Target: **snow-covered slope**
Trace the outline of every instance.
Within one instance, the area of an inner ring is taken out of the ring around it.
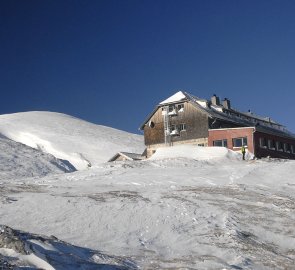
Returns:
[[[82,169],[105,162],[113,156],[118,151],[134,152],[141,153],[144,149],[143,136],[133,134],[107,127],[93,124],[64,114],[49,112],[29,112],[0,115],[0,133],[14,141],[20,142],[29,146],[51,154],[58,158],[67,160],[78,169]]]
[[[112,256],[122,256],[131,260],[142,269],[294,269],[295,261],[295,230],[295,182],[294,173],[295,161],[269,159],[241,161],[241,156],[221,148],[195,148],[177,147],[163,149],[152,159],[133,162],[104,163],[87,170],[54,176],[50,175],[39,179],[30,178],[19,181],[3,181],[0,185],[0,223],[19,229],[39,234],[53,235],[72,244],[101,251]],[[42,255],[36,246],[34,254],[42,258],[54,255],[49,248],[51,244],[55,249],[57,244],[49,239],[45,244],[41,239],[32,243],[43,246]],[[62,253],[63,261],[59,269],[67,269],[67,261],[71,259],[71,254]],[[198,160],[195,155],[195,151],[202,151],[202,158]],[[0,250],[0,254],[10,257],[8,250]],[[51,269],[55,262],[45,261],[50,265],[44,269]],[[74,266],[70,265],[70,269],[81,269],[78,265]]]
[[[32,148],[17,142],[8,139],[0,135],[0,180],[7,179],[12,179],[25,177],[40,176],[44,176],[50,173],[72,172],[76,170],[70,163],[66,161],[60,160],[51,155]]]

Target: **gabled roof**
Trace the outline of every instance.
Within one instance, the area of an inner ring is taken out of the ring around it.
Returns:
[[[187,101],[188,100],[188,96],[183,91],[179,91],[167,99],[159,103],[154,109],[146,118],[144,122],[142,124],[139,129],[142,130],[143,130],[145,125],[155,113],[158,109],[160,107],[171,104],[176,103],[183,101]]]
[[[167,103],[175,102],[179,102],[179,101],[187,99],[187,96],[181,91],[179,91],[167,99],[161,102],[160,101],[160,105],[169,104]]]
[[[145,157],[140,154],[134,153],[123,152],[119,152],[113,156],[108,162],[110,162],[114,161],[120,156],[122,156],[128,160],[141,160],[145,158]]]
[[[244,113],[232,108],[226,108],[221,105],[212,105],[211,101],[194,96],[184,91],[179,91],[173,95],[165,100],[159,103],[155,108],[149,115],[139,129],[143,130],[145,125],[147,124],[150,119],[158,109],[158,108],[186,101],[190,103],[194,106],[206,113],[210,118],[217,119],[236,124],[242,126],[259,126],[261,129],[274,132],[274,133],[294,138],[295,135],[291,133],[282,125],[274,121],[268,117],[263,117],[256,115],[251,112]]]

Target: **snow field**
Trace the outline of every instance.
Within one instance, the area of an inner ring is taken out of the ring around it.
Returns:
[[[188,158],[173,158],[134,162],[102,164],[90,170],[59,176],[49,176],[39,179],[27,179],[25,184],[39,187],[39,191],[27,196],[25,191],[13,195],[13,202],[5,205],[0,211],[3,223],[37,233],[52,235],[71,243],[93,249],[100,250],[113,255],[127,257],[144,269],[181,269],[190,267],[194,269],[263,269],[267,268],[288,269],[293,265],[295,256],[294,225],[295,215],[294,193],[295,185],[293,177],[294,161],[242,161],[226,158],[215,160],[196,161]],[[9,214],[13,210],[17,212],[16,216]]]
[[[241,269],[293,269],[295,264],[295,182],[294,173],[295,161],[268,159],[242,161],[241,155],[224,148],[188,146],[184,145],[159,149],[151,159],[141,161],[105,163],[115,152],[139,150],[142,146],[142,137],[85,122],[65,115],[46,112],[32,112],[19,114],[0,116],[0,133],[31,146],[36,149],[12,141],[2,136],[0,140],[0,223],[26,232],[21,234],[32,255],[22,254],[1,244],[3,234],[0,225],[0,267],[3,259],[15,266],[26,266],[32,269],[40,268],[49,269]],[[68,159],[80,170],[67,174],[60,174],[60,169],[68,164],[43,152],[49,152]]]

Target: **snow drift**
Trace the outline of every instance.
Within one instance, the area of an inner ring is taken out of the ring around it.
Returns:
[[[58,159],[51,155],[32,148],[17,142],[8,139],[0,135],[0,179],[12,179],[24,177],[44,176],[50,173],[72,172],[76,170],[69,162],[62,160]]]
[[[184,158],[198,160],[198,161],[205,160],[219,160],[224,159],[237,160],[241,160],[241,154],[224,147],[202,147],[194,145],[175,145],[177,146],[159,148],[150,158],[150,160],[155,160],[173,158]]]
[[[105,162],[117,152],[121,151],[142,153],[144,149],[143,136],[133,134],[107,127],[93,124],[61,113],[45,112],[36,111],[3,115],[0,115],[0,133],[14,141],[19,142],[53,155],[57,158],[69,161],[78,170],[82,169]]]

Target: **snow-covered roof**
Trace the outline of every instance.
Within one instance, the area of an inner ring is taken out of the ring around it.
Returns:
[[[200,98],[193,95],[187,92],[183,91],[179,91],[173,95],[165,100],[161,102],[147,118],[141,127],[142,130],[145,124],[149,121],[152,116],[157,110],[160,107],[186,101],[199,108],[206,112],[211,118],[216,118],[224,121],[231,122],[237,124],[241,126],[261,126],[267,130],[272,131],[278,132],[282,135],[290,137],[295,137],[295,135],[290,132],[282,125],[276,122],[269,117],[265,117],[259,116],[251,112],[242,112],[237,110],[233,108],[226,108],[222,105],[213,105],[210,100]]]
[[[114,155],[110,160],[109,158],[109,162],[115,161],[119,156],[122,156],[128,160],[141,160],[145,158],[140,154],[136,153],[122,152],[118,152],[118,153]]]
[[[177,102],[183,100],[187,98],[185,94],[181,91],[179,91],[167,99],[159,103],[162,105],[169,103]]]

